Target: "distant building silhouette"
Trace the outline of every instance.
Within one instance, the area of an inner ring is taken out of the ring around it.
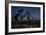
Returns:
[[[32,16],[31,16],[30,12],[26,12],[26,14],[24,15],[20,14],[17,19],[20,21],[23,21],[32,20]]]
[[[19,11],[18,9],[18,12],[15,16],[15,20],[18,21],[17,19],[19,15],[20,16],[24,9],[22,7]]]

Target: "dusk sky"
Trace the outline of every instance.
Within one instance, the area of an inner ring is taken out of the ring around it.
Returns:
[[[22,9],[20,8],[24,9],[23,12],[23,14],[27,12],[27,11],[30,12],[30,13],[33,17],[40,18],[40,7],[21,7],[15,6],[11,6],[11,15],[14,16],[19,12],[17,11]]]

